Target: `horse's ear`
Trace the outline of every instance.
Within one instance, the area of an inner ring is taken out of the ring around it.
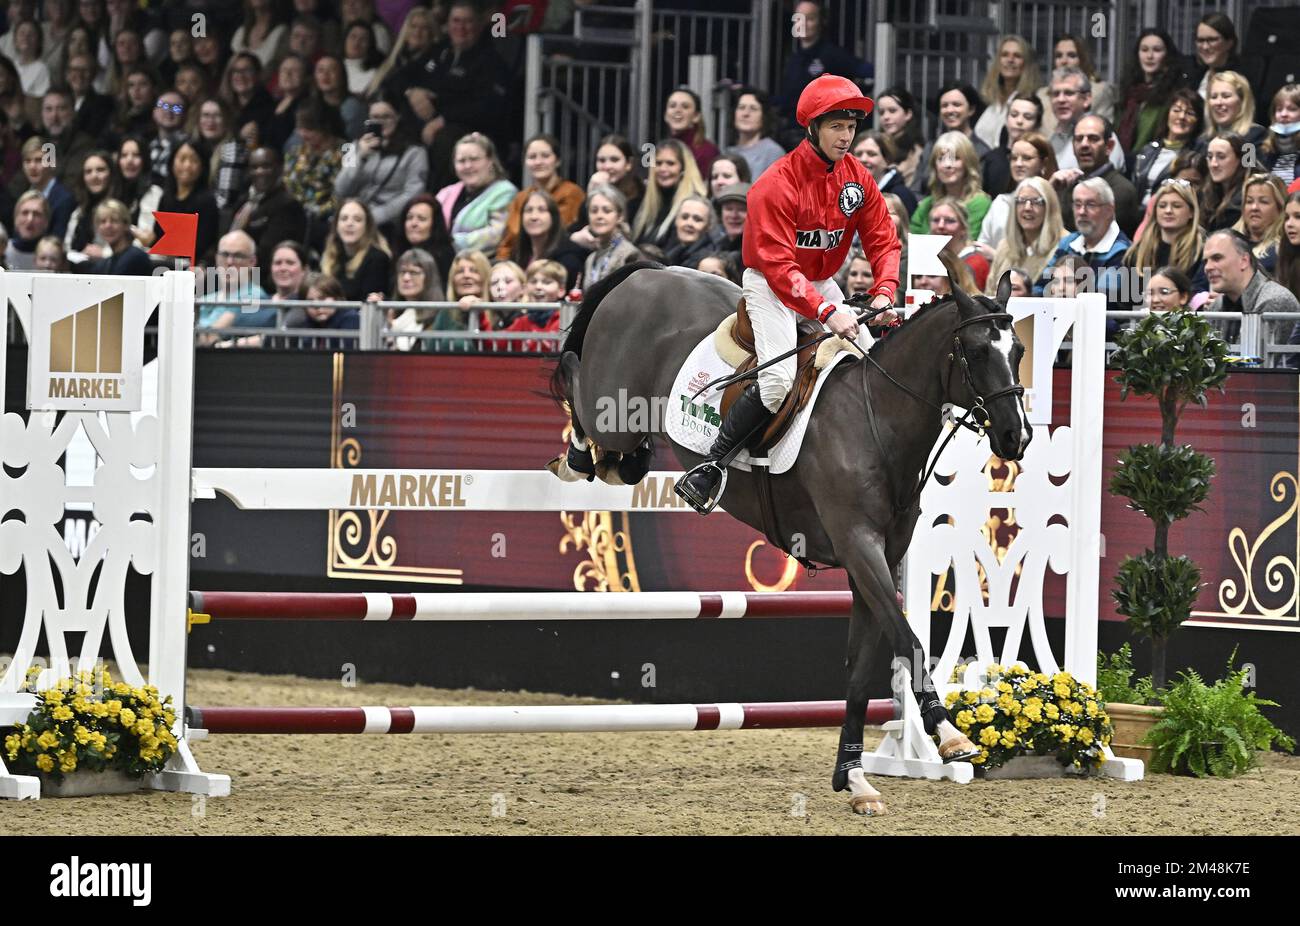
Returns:
[[[940,251],[939,258],[946,270],[949,280],[951,293],[958,306],[960,313],[965,317],[981,314],[982,310],[958,284],[959,274],[956,264],[957,259],[945,251]]]
[[[1007,303],[1011,297],[1012,289],[1012,270],[1007,270],[1000,279],[997,288],[995,298],[996,302],[1005,310]]]

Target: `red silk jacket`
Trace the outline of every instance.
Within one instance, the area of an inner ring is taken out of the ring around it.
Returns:
[[[890,213],[873,178],[855,157],[847,155],[831,166],[817,151],[807,138],[763,173],[749,191],[743,249],[744,265],[763,274],[778,300],[798,314],[824,321],[835,308],[824,301],[811,282],[832,278],[842,267],[856,231],[876,279],[869,295],[886,295],[892,299],[898,287],[901,248]]]

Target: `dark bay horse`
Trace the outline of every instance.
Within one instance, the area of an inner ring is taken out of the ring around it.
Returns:
[[[979,411],[994,454],[1006,460],[1020,460],[1033,434],[1020,397],[1018,367],[1024,351],[1004,310],[1011,291],[1009,274],[999,284],[996,300],[957,292],[929,304],[871,348],[870,359],[844,360],[831,371],[812,412],[799,457],[789,472],[771,477],[771,496],[786,549],[797,543],[808,559],[846,569],[854,600],[849,632],[847,708],[832,785],[837,792],[851,787],[855,812],[884,812],[879,793],[866,782],[860,763],[869,671],[882,638],[891,657],[924,666],[923,650],[898,603],[894,576],[908,546],[919,514],[918,481],[943,426],[941,407],[947,403]],[[625,266],[589,289],[571,327],[552,378],[552,390],[572,411],[575,447],[584,452],[592,442],[605,454],[623,455],[601,478],[634,484],[649,470],[653,430],[663,437],[664,423],[645,416],[598,414],[612,405],[678,409],[680,397],[670,395],[676,374],[692,349],[736,308],[740,287],[722,278],[643,261]],[[927,732],[940,734],[944,758],[971,755],[972,744],[954,728],[926,670],[912,683]],[[760,531],[764,528],[755,475],[733,468],[721,504],[730,515]],[[687,470],[701,462],[700,456],[672,443],[675,456]],[[561,462],[561,478],[581,478]]]

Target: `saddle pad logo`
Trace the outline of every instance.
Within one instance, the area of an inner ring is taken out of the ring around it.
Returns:
[[[850,217],[864,204],[865,196],[863,187],[856,182],[849,182],[841,189],[838,199],[839,208],[846,217]]]

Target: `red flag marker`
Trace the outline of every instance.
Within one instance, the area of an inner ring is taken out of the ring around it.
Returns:
[[[155,212],[154,216],[162,230],[162,235],[147,253],[166,256],[187,257],[192,267],[195,262],[195,254],[198,214],[183,213]]]

